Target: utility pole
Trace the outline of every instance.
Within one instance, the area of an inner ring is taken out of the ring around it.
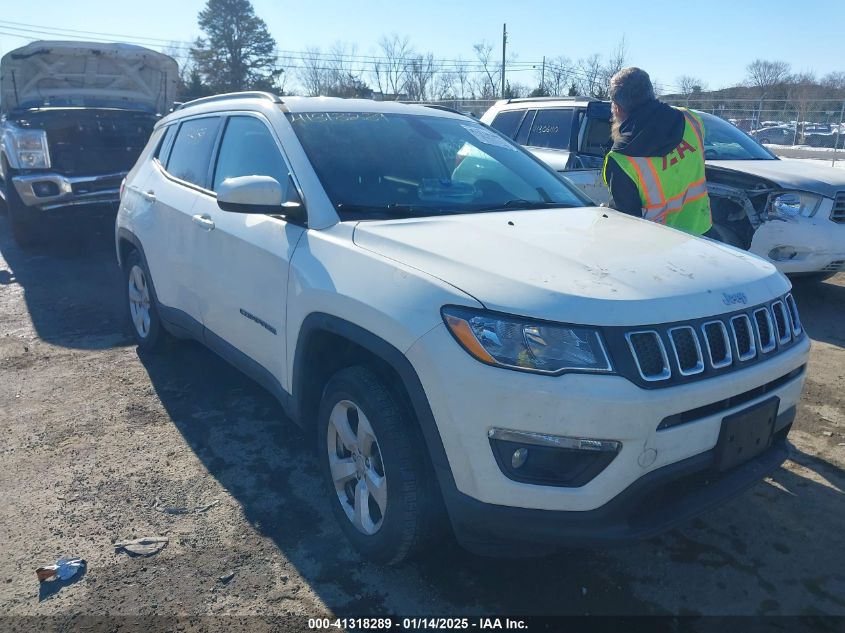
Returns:
[[[541,75],[541,92],[545,93],[546,92],[545,87],[545,71],[546,59],[544,55],[543,57]]]
[[[502,52],[501,82],[501,98],[505,99],[506,85],[505,71],[506,57],[507,33],[506,24],[503,24]]]

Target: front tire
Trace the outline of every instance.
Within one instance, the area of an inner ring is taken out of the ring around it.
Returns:
[[[424,452],[424,442],[411,416],[401,404],[401,398],[374,372],[364,367],[358,366],[340,370],[326,385],[319,408],[318,427],[318,449],[332,508],[344,534],[363,557],[379,564],[397,565],[420,551],[437,524],[436,486]]]
[[[142,258],[137,250],[133,250],[127,255],[124,265],[124,277],[126,293],[128,319],[133,336],[138,346],[142,351],[149,352],[160,351],[166,344],[168,336],[162,325],[161,320],[155,300],[155,294],[149,272]]]
[[[42,239],[42,226],[43,214],[39,209],[29,208],[24,204],[11,180],[13,174],[4,157],[4,186],[5,204],[14,240],[20,247],[28,247],[37,245]]]

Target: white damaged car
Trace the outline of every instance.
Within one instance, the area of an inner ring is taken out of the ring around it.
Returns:
[[[698,112],[704,122],[708,189],[710,193],[714,224],[724,242],[750,251],[770,261],[784,274],[824,280],[845,269],[845,172],[833,168],[779,158],[737,127],[714,115]],[[601,162],[609,144],[609,103],[583,98],[542,98],[499,101],[480,119],[521,144],[568,179],[598,203],[608,202],[609,194],[601,179]]]

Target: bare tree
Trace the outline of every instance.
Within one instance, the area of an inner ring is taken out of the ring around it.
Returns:
[[[782,61],[773,61],[757,59],[746,66],[746,80],[747,84],[756,89],[759,97],[759,104],[755,119],[755,128],[760,119],[763,107],[763,102],[767,95],[769,95],[774,87],[780,85],[787,79],[790,69],[790,65]]]
[[[707,84],[697,77],[688,75],[683,75],[676,78],[676,83],[686,100],[687,108],[690,104],[691,98],[696,95],[707,89]]]
[[[432,94],[435,99],[440,100],[454,100],[458,98],[456,88],[457,80],[456,73],[449,70],[445,70],[437,73],[433,83]]]
[[[781,61],[772,61],[757,59],[746,66],[746,80],[749,85],[757,89],[761,99],[765,98],[771,91],[772,88],[784,82],[789,75],[790,67],[788,63]]]
[[[609,94],[610,81],[613,76],[625,67],[627,55],[626,38],[623,35],[616,47],[610,54],[602,70],[603,74],[603,80],[599,90],[601,94],[593,95],[601,98],[606,98]]]
[[[382,93],[397,95],[406,92],[408,79],[408,61],[415,54],[407,36],[401,37],[395,33],[390,36],[384,36],[378,41],[382,58],[374,64],[373,73],[376,85]]]
[[[299,66],[298,73],[299,80],[306,94],[310,96],[314,96],[325,95],[331,83],[331,71],[326,65],[319,47],[307,47],[301,58],[301,65]]]
[[[547,60],[545,72],[545,86],[543,86],[550,95],[557,96],[563,95],[570,87],[573,70],[570,59],[564,56],[559,56]]]
[[[454,65],[454,72],[455,84],[458,89],[459,97],[461,99],[465,99],[467,90],[471,89],[470,72],[466,62],[460,57],[458,57]],[[470,96],[474,97],[474,93]]]
[[[579,92],[584,95],[599,98],[605,98],[604,89],[604,79],[605,71],[600,54],[595,53],[584,59],[580,59],[577,63],[577,75],[576,79],[579,88]]]
[[[838,90],[845,90],[845,72],[841,71],[835,71],[829,73],[822,78],[821,84],[827,88]]]
[[[493,45],[486,41],[473,44],[473,49],[480,66],[479,76],[477,83],[479,90],[479,97],[482,99],[492,99],[497,97],[499,93],[499,82],[498,80],[501,64],[497,64],[493,58]]]
[[[408,79],[407,83],[408,89],[408,95],[410,99],[419,100],[425,100],[429,98],[429,93],[431,89],[436,72],[436,68],[432,53],[414,55],[408,63],[407,71]]]
[[[796,113],[796,127],[795,142],[800,143],[804,142],[804,128],[803,124],[806,120],[814,100],[818,98],[820,91],[820,86],[813,72],[803,72],[791,76],[789,79],[789,101],[795,107]]]

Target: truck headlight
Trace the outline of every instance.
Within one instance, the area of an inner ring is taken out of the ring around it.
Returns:
[[[544,322],[486,311],[446,305],[442,310],[442,316],[449,330],[459,343],[476,359],[487,364],[512,369],[548,374],[557,374],[569,371],[612,373],[612,367],[599,332],[591,328]]]
[[[11,134],[12,144],[20,169],[37,169],[50,167],[50,161],[46,131],[42,130],[34,130],[12,129]]]
[[[773,196],[770,201],[770,214],[782,218],[794,218],[799,216],[808,217],[812,217],[816,212],[822,201],[822,196],[812,193],[797,191],[791,191],[777,194]]]

